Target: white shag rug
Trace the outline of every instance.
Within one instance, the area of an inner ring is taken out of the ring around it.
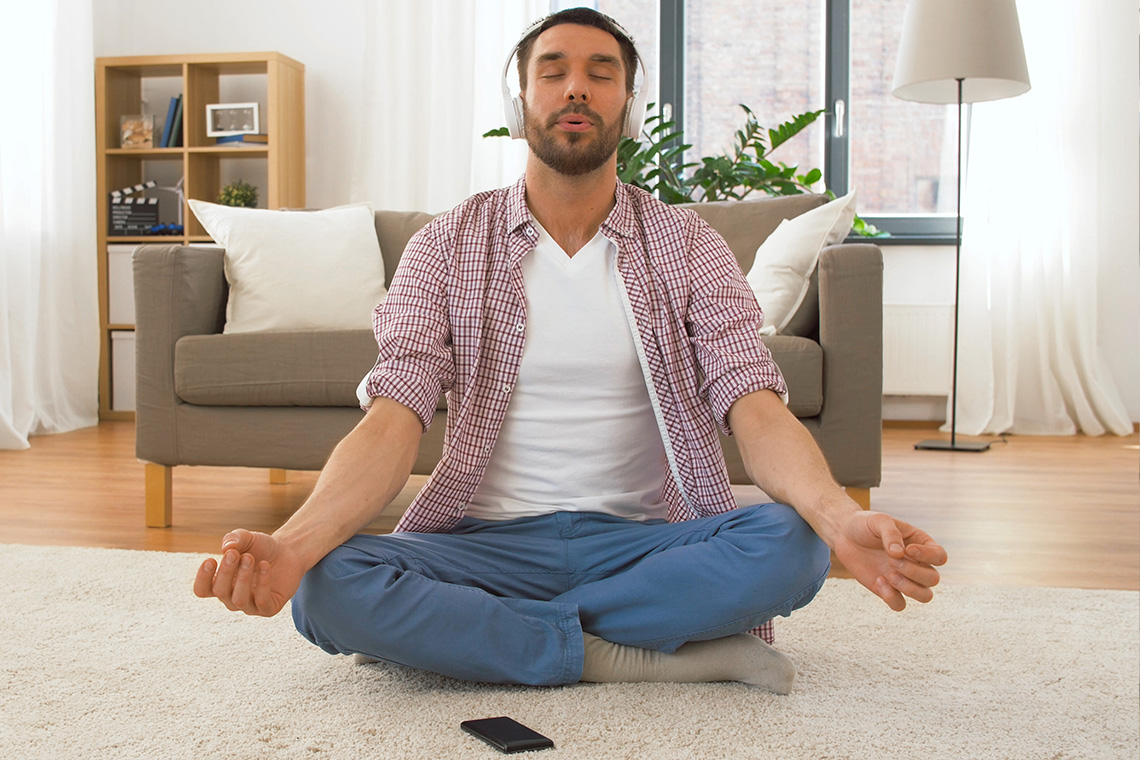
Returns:
[[[777,645],[794,659],[800,671],[793,694],[782,698],[735,684],[632,684],[531,688],[471,684],[395,666],[353,664],[349,658],[328,656],[295,633],[287,610],[272,620],[245,618],[190,593],[197,555],[0,544],[0,759],[328,758],[495,758],[499,753],[459,730],[461,720],[508,715],[552,738],[557,746],[540,758],[703,760],[718,758],[872,758],[1135,759],[1140,753],[1140,612],[1137,592],[981,587],[942,587],[934,603],[894,614],[853,581],[830,580],[813,604],[777,625]]]

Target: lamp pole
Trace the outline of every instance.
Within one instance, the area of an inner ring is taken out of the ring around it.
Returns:
[[[957,384],[958,376],[958,343],[961,247],[962,229],[961,199],[962,195],[962,115],[964,78],[957,76],[957,114],[958,120],[956,218],[956,235],[955,280],[953,330],[953,365],[951,407],[951,437],[949,442],[941,440],[927,440],[914,445],[917,450],[940,450],[982,452],[990,448],[990,442],[968,442],[958,443],[956,439]]]

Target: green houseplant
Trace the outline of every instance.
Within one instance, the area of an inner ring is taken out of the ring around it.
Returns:
[[[640,141],[623,136],[618,148],[618,176],[621,181],[644,189],[669,204],[704,202],[743,198],[756,191],[773,196],[820,192],[834,198],[830,190],[813,188],[822,178],[822,171],[814,168],[803,172],[797,167],[770,160],[771,153],[816,121],[825,111],[819,110],[800,114],[771,130],[761,126],[750,108],[740,104],[747,117],[743,127],[737,131],[731,151],[683,164],[682,154],[693,147],[683,142],[683,132],[673,121],[665,119],[649,105],[651,113],[646,119]],[[854,233],[868,237],[880,237],[888,235],[856,216],[853,228]],[[483,137],[508,136],[506,127],[486,132]]]
[[[238,179],[238,180],[224,186],[218,197],[218,204],[236,207],[256,207],[258,199],[258,192],[255,186]]]

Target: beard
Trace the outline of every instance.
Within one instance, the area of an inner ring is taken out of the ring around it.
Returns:
[[[627,104],[620,119],[608,126],[597,113],[585,105],[570,105],[549,117],[544,126],[527,110],[524,102],[524,129],[527,142],[531,149],[542,162],[559,173],[570,176],[580,176],[594,171],[604,165],[616,151],[621,139]],[[564,132],[568,145],[563,145],[553,131],[560,120],[568,114],[584,115],[593,123],[595,133]]]

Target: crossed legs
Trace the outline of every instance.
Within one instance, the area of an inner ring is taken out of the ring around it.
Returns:
[[[660,655],[673,655],[687,643],[725,639],[807,604],[823,584],[829,565],[827,548],[790,507],[772,504],[737,509],[723,515],[680,523],[636,523],[605,515],[564,513],[500,522],[465,519],[451,534],[359,535],[332,552],[307,575],[293,601],[294,622],[305,637],[330,653],[354,653],[474,681],[544,685],[572,683],[583,678],[584,654],[593,650],[592,666],[601,662],[597,640],[655,653],[635,656],[663,662]],[[586,671],[589,680],[638,680],[623,672],[607,679]],[[768,658],[767,652],[753,648],[746,657]],[[753,647],[749,636],[739,646]],[[678,654],[702,650],[690,646]]]

